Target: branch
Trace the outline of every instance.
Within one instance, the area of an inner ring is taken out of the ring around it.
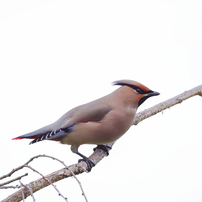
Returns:
[[[1,186],[0,189],[12,189],[10,188],[14,189],[19,188],[21,187],[18,185],[14,186]]]
[[[35,159],[41,157],[45,157],[50,158],[59,162],[63,164],[66,168],[67,169],[69,169],[65,164],[64,162],[58,159],[51,156],[45,155],[38,155],[31,158],[31,159],[21,166],[18,167],[14,169],[6,175],[2,176],[1,179],[8,177],[9,177],[14,173],[23,168],[26,167],[37,173],[42,176],[43,179],[45,180],[54,187],[54,189],[58,192],[59,196],[63,197],[67,202],[67,198],[63,196],[52,182],[42,174],[38,171],[36,170],[32,167],[28,165],[31,162]],[[31,187],[28,185],[23,185],[20,181],[20,186],[16,185],[18,186],[12,187],[14,186],[9,186],[5,187],[4,185],[8,184],[12,182],[20,179],[29,174],[25,174],[19,177],[1,184],[0,185],[0,189],[15,188],[21,188],[21,189],[23,200],[24,202],[25,197],[23,188],[22,187],[22,186],[28,188],[33,198],[34,201],[33,193]],[[89,202],[88,201],[85,194],[80,181],[77,178],[74,173],[70,170],[69,170],[74,177],[78,183],[82,192],[82,194],[87,202]]]
[[[174,97],[156,105],[143,111],[136,114],[136,117],[134,122],[133,125],[137,125],[140,122],[147,118],[156,114],[177,104],[179,104],[187,99],[192,97],[196,95],[202,96],[202,85],[198,86]]]
[[[0,190],[2,185],[3,186],[12,182],[20,180],[21,178],[27,176],[28,174],[29,173],[25,173],[25,174],[16,178],[1,184],[0,185]]]
[[[27,186],[31,189],[33,193],[45,187],[50,185],[49,181],[53,183],[68,177],[72,176],[72,172],[76,175],[87,171],[88,168],[86,163],[84,161],[80,161],[82,162],[69,166],[68,165],[68,169],[66,168],[61,169],[50,174],[44,177],[49,180],[46,180],[42,178],[41,178],[28,184]],[[135,120],[133,124],[136,125],[140,122],[149,117],[154,115],[164,110],[182,102],[183,101],[196,95],[198,95],[202,96],[202,85],[199,86],[194,88],[170,99],[156,105],[137,114]],[[88,158],[95,163],[95,166],[100,161],[106,156],[106,152],[102,150],[98,149]],[[1,202],[17,202],[22,200],[22,190],[19,190],[6,198]],[[25,198],[29,196],[31,194],[29,189],[26,187],[23,188],[24,196]],[[6,176],[10,176],[12,172],[12,170],[8,175],[4,175]],[[110,143],[109,146],[111,146],[115,143]],[[0,178],[1,179],[4,177]]]

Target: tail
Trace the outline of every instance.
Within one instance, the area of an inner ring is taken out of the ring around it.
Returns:
[[[16,137],[18,138],[12,138],[12,140],[20,140],[24,138],[22,138]]]
[[[43,133],[45,132],[41,133],[42,132],[39,133],[34,131],[34,132],[29,133],[21,136],[15,137],[17,138],[12,138],[12,140],[16,140],[29,139],[35,139],[31,142],[29,143],[31,144],[36,142],[38,141],[33,142],[33,141],[43,137],[45,135],[50,132],[50,131]],[[42,140],[41,138],[40,142]]]
[[[35,131],[28,133],[24,135],[13,138],[12,140],[16,140],[27,139],[37,139],[45,135],[51,131],[49,124],[48,126],[46,126]]]
[[[18,137],[12,139],[12,140],[27,139],[34,139],[29,144],[37,143],[37,142],[45,140],[51,140],[58,141],[67,134],[71,132],[75,124],[72,124],[72,125],[66,128],[61,128],[55,131],[49,130],[48,131],[43,128],[32,132]]]

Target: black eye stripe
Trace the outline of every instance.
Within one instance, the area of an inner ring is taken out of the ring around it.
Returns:
[[[133,89],[139,94],[147,94],[153,92],[151,90],[149,91],[145,91],[139,87],[134,85],[121,82],[113,84],[116,85],[123,85],[121,86],[125,85],[132,88]]]

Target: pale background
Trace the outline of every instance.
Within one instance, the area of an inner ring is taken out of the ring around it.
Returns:
[[[12,138],[32,131],[53,122],[70,109],[76,106],[106,95],[116,89],[111,83],[118,79],[130,79],[139,81],[153,90],[160,92],[161,96],[150,98],[140,107],[140,111],[192,88],[202,83],[202,0],[104,0],[100,1],[78,0],[17,0],[0,0],[0,83],[1,93],[0,118],[1,124],[0,159],[1,165],[0,176],[5,174],[14,168],[24,163],[32,157],[39,154],[51,155],[64,161],[68,165],[76,163],[79,157],[71,152],[69,146],[47,141],[29,146],[29,140],[11,141]],[[201,128],[202,98],[194,97],[153,117],[146,120],[137,126],[133,126],[114,146],[108,157],[101,161],[92,171],[78,176],[86,193],[89,202],[127,201],[144,202],[187,202],[191,201],[202,202],[202,133]],[[72,202],[85,201],[75,179],[71,178],[56,183],[58,189]],[[42,158],[34,161],[31,165],[45,175],[64,167],[58,163],[49,159]],[[34,194],[37,201],[64,201],[51,186]],[[28,177],[21,180],[25,184],[41,177],[31,171]],[[91,155],[93,146],[81,146],[81,152],[87,155]],[[0,200],[11,194],[15,190],[0,190]],[[16,177],[28,171],[24,170],[12,177]],[[31,202],[33,198],[29,197],[26,201]]]

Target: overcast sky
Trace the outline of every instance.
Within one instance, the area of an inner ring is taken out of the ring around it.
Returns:
[[[51,155],[60,159],[69,165],[77,162],[78,156],[72,153],[69,146],[49,141],[45,141],[29,146],[29,140],[11,141],[12,138],[32,131],[55,121],[67,111],[76,106],[94,100],[113,91],[117,88],[110,83],[119,79],[130,79],[139,81],[153,90],[160,92],[160,96],[151,98],[142,105],[138,111],[145,109],[201,84],[202,84],[202,4],[201,0],[106,0],[99,1],[79,0],[20,0],[16,1],[0,0],[0,79],[1,97],[0,114],[1,126],[0,157],[1,163],[0,176],[23,164],[35,155],[42,154]],[[89,202],[127,201],[144,202],[187,202],[191,201],[202,202],[202,137],[201,126],[202,100],[199,96],[190,99],[134,126],[115,144],[108,157],[103,159],[92,171],[78,176],[86,193]],[[76,181],[72,178],[56,183],[58,189],[72,202],[85,201]],[[55,161],[43,159],[36,159],[31,165],[45,175],[64,167]],[[34,194],[37,201],[64,201],[51,186]],[[28,177],[21,180],[25,184],[41,177],[31,171]],[[93,146],[81,146],[81,151],[88,156],[92,153]],[[0,190],[0,201],[15,191],[13,190]],[[16,174],[13,178],[28,171],[24,170]],[[31,202],[33,198],[29,197],[26,201]]]

